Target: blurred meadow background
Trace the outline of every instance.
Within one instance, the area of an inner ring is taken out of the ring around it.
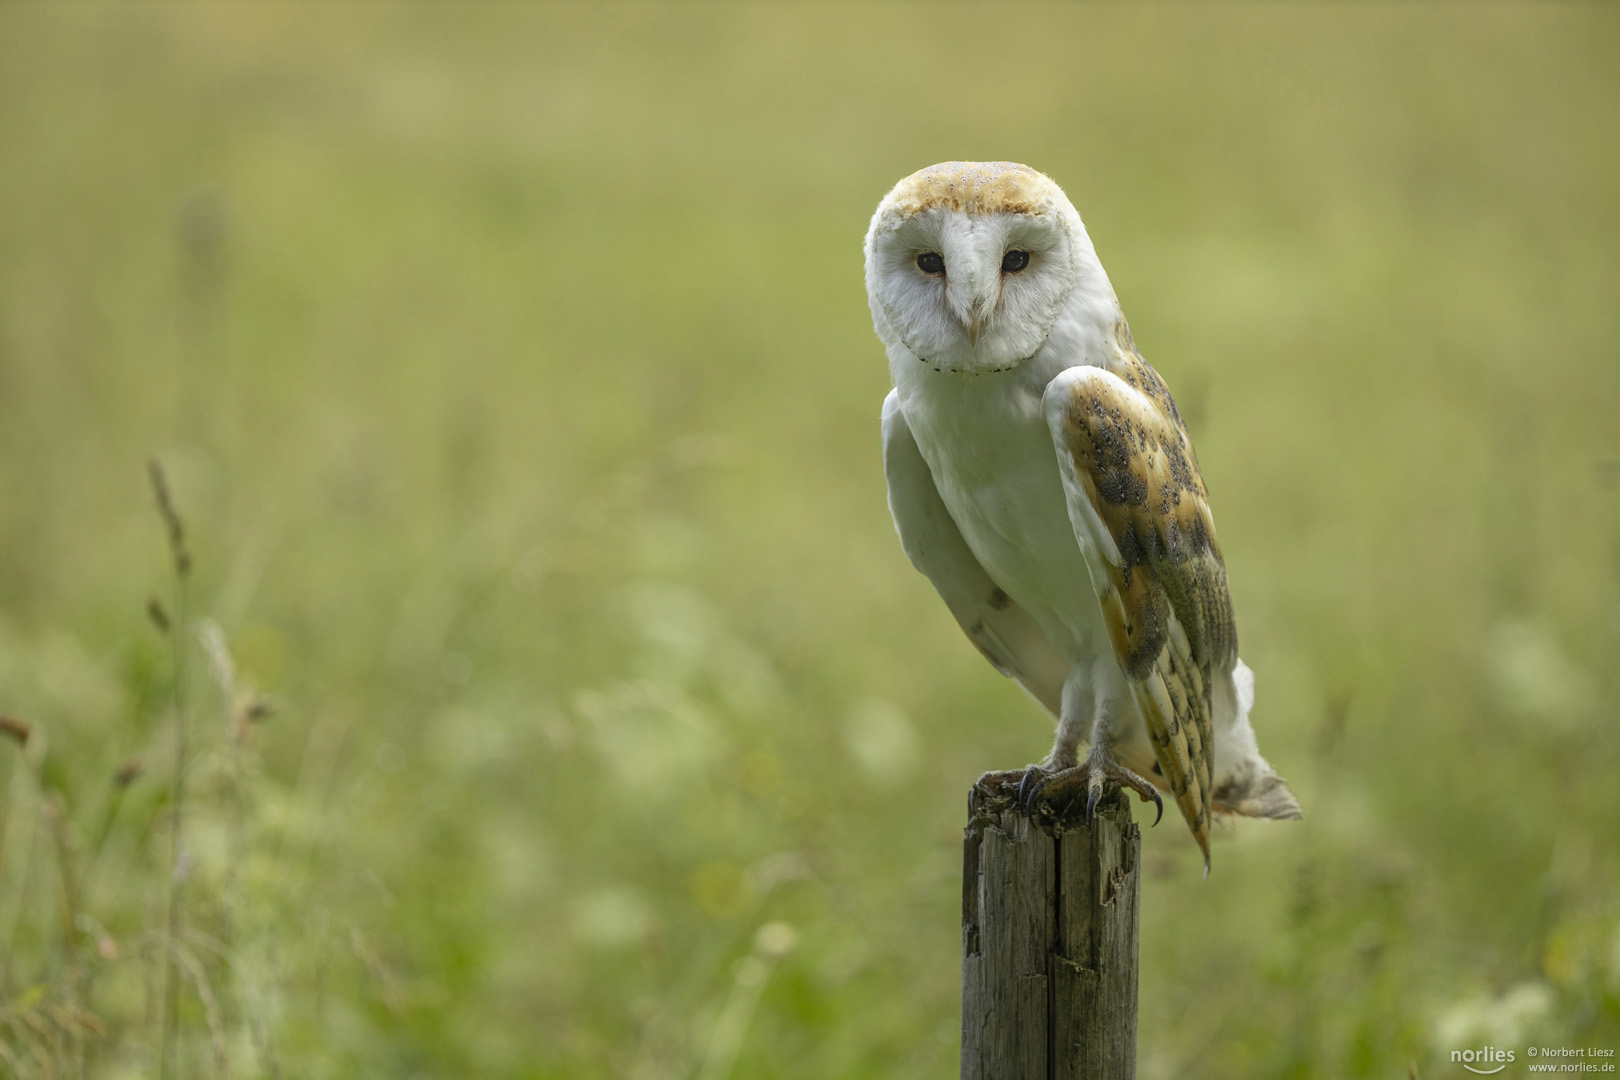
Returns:
[[[860,244],[872,208],[896,179],[940,159],[1020,159],[1054,176],[1080,208],[1142,345],[1188,413],[1222,531],[1265,752],[1303,798],[1303,824],[1249,824],[1219,839],[1209,880],[1178,822],[1144,833],[1140,1059],[1143,1078],[1462,1076],[1452,1050],[1620,1044],[1620,19],[1612,6],[429,5],[160,3],[0,5],[0,716],[0,1076],[53,1077],[946,1078],[957,1070],[961,825],[972,778],[1043,755],[1051,728],[1035,705],[983,663],[899,549],[886,513],[876,422],[888,372],[865,306]],[[177,578],[147,475],[158,458],[185,524],[191,573]]]

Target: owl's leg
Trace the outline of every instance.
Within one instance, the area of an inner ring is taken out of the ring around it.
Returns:
[[[1018,769],[987,772],[974,784],[977,789],[991,796],[1012,798],[1020,807],[1030,807],[1029,795],[1048,779],[1075,767],[1078,762],[1078,746],[1084,732],[1090,727],[1095,697],[1091,689],[1090,673],[1085,664],[1075,664],[1065,682],[1061,696],[1060,713],[1052,751],[1044,761]]]
[[[1115,760],[1110,750],[1107,713],[1101,711],[1093,728],[1093,738],[1086,760],[1078,766],[1048,777],[1031,802],[1044,802],[1050,804],[1084,785],[1086,792],[1085,820],[1090,821],[1108,784],[1134,789],[1144,802],[1152,801],[1156,808],[1155,826],[1162,819],[1163,801],[1156,787],[1148,780]]]
[[[1087,665],[1077,663],[1072,668],[1062,690],[1059,722],[1056,729],[1053,747],[1042,767],[1046,773],[1054,775],[1073,768],[1079,763],[1078,748],[1089,729],[1094,729],[1097,706],[1096,680]]]
[[[1090,820],[1109,783],[1135,791],[1144,802],[1153,801],[1157,811],[1155,825],[1162,817],[1162,798],[1153,783],[1117,762],[1112,755],[1116,717],[1123,716],[1127,723],[1132,716],[1129,694],[1115,660],[1106,656],[1089,670],[1078,663],[1064,687],[1062,713],[1053,750],[1045,763],[1027,768],[1020,781],[1017,802],[1028,813],[1043,805],[1064,805],[1063,797],[1075,795],[1082,786],[1086,792],[1086,820]],[[1079,734],[1089,728],[1090,747],[1084,762],[1078,760]]]

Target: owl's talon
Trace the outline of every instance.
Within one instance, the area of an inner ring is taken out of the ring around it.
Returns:
[[[1054,797],[1084,785],[1086,794],[1084,821],[1089,824],[1110,784],[1135,791],[1143,802],[1153,801],[1156,808],[1155,826],[1162,819],[1163,801],[1155,787],[1140,775],[1116,762],[1104,751],[1093,750],[1081,765],[1044,775],[1034,795],[1035,802],[1045,801],[1050,808]]]
[[[978,778],[973,786],[974,791],[988,798],[997,799],[1016,798],[1016,790],[1008,792],[1009,786],[1016,787],[1023,779],[1027,770],[1023,769],[990,771],[984,773]]]
[[[1050,779],[1050,775],[1041,767],[1037,765],[1027,767],[1020,782],[1016,799],[1016,805],[1026,816],[1034,814],[1041,795]]]
[[[1026,814],[1031,813],[1047,778],[1047,771],[1042,765],[1031,765],[1021,769],[987,772],[981,775],[973,786],[973,792],[986,798],[1010,803],[1013,808]]]
[[[1111,783],[1135,791],[1143,802],[1153,801],[1156,809],[1155,826],[1163,817],[1163,801],[1155,787],[1138,774],[1114,761],[1104,752],[1093,752],[1079,765],[1055,768],[1035,763],[1022,769],[983,773],[975,783],[974,792],[990,798],[1009,801],[1014,809],[1027,816],[1035,816],[1043,811],[1061,816],[1060,810],[1069,803],[1061,797],[1084,784],[1086,794],[1084,819],[1088,825],[1095,816],[1096,808]]]

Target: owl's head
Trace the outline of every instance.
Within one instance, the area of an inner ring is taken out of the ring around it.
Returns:
[[[1060,316],[1078,292],[1095,307],[1115,308],[1113,293],[1076,210],[1056,184],[1037,171],[1016,163],[947,162],[928,167],[902,180],[878,206],[865,240],[866,282],[875,325],[885,343],[902,345],[924,364],[941,371],[982,372],[1014,368],[1040,350]]]

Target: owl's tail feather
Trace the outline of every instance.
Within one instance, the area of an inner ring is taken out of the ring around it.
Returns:
[[[1286,782],[1260,754],[1249,719],[1254,703],[1254,674],[1242,661],[1237,660],[1229,678],[1214,680],[1213,709],[1216,716],[1216,765],[1212,797],[1213,809],[1217,814],[1273,819],[1302,819],[1301,806]]]
[[[1244,775],[1226,777],[1215,789],[1212,795],[1212,809],[1218,814],[1237,815],[1256,818],[1297,820],[1303,817],[1301,806],[1284,779],[1273,771],[1263,759],[1256,759],[1254,763],[1260,767]]]

